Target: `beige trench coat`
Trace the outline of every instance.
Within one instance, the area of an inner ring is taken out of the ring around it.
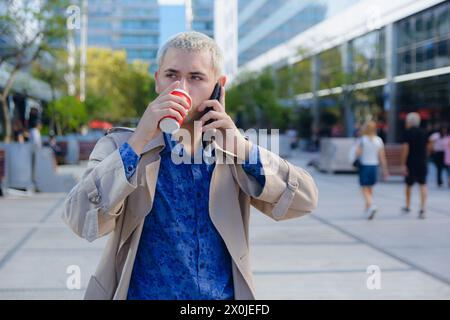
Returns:
[[[135,174],[127,181],[118,148],[123,143],[131,136],[133,129],[117,128],[99,140],[90,156],[87,169],[79,183],[71,190],[65,201],[62,219],[77,235],[90,241],[111,234],[95,273],[90,278],[85,295],[85,299],[126,299],[133,266],[145,218],[151,210],[154,197],[160,162],[159,152],[165,145],[162,133],[145,146]],[[274,174],[266,176],[266,182],[263,188],[236,163],[237,156],[222,149],[216,144],[216,159],[224,159],[221,164],[218,160],[212,175],[210,187],[209,210],[211,220],[223,239],[232,258],[232,270],[236,300],[255,300],[255,295],[249,258],[249,226],[250,204],[277,221],[299,217],[311,212],[317,206],[318,192],[312,177],[304,170],[289,163],[266,149],[259,147],[261,160],[265,173],[272,169]],[[275,162],[278,166],[278,170],[273,170]]]

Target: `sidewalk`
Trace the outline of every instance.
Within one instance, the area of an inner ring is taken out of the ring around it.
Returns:
[[[298,219],[278,223],[254,210],[250,228],[252,262],[258,299],[450,299],[450,212],[448,200],[450,190],[437,190],[432,185],[430,192],[428,218],[424,221],[417,219],[417,209],[408,216],[401,215],[399,210],[403,203],[403,185],[399,183],[383,183],[378,186],[375,197],[380,211],[372,222],[363,219],[361,213],[363,204],[355,175],[326,175],[312,171],[319,188],[319,208],[314,214]],[[88,280],[98,262],[107,237],[90,243],[77,237],[64,225],[60,218],[64,194],[38,194],[28,198],[16,197],[0,198],[0,299],[81,299]],[[81,271],[81,290],[68,290],[65,283],[70,275],[66,271],[70,265],[78,265]],[[381,270],[381,290],[368,290],[366,284],[369,275],[366,271],[369,265],[377,265]],[[310,156],[306,154],[298,154],[289,160],[293,163],[304,167]],[[63,171],[82,173],[84,167],[64,167]],[[418,196],[416,191],[413,204],[416,209]]]
[[[253,248],[253,267],[259,299],[450,299],[450,218],[449,199],[450,189],[439,190],[430,182],[428,219],[422,221],[417,219],[418,203],[418,188],[413,195],[413,212],[407,216],[400,214],[400,209],[403,204],[403,184],[399,182],[380,183],[375,190],[375,200],[380,210],[373,221],[365,220],[362,215],[364,205],[357,181],[357,175],[326,175],[311,169],[319,189],[319,207],[313,214],[296,220],[274,223],[260,214],[255,214],[252,225],[251,236]],[[369,276],[366,272],[369,265],[377,265],[381,270],[381,290],[368,290],[366,283]],[[305,167],[307,155],[302,154],[293,159],[288,159],[293,163]]]

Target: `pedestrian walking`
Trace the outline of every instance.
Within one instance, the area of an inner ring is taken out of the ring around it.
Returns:
[[[441,126],[441,128],[430,136],[429,141],[432,146],[432,150],[431,157],[434,164],[436,168],[437,181],[437,185],[439,188],[443,186],[443,180],[442,176],[446,167],[445,161],[446,139],[448,134],[448,130],[446,126]]]
[[[428,152],[431,148],[425,131],[420,128],[421,119],[419,113],[409,113],[406,118],[406,130],[403,137],[402,151],[401,160],[403,173],[405,177],[405,195],[406,205],[402,209],[402,213],[410,213],[411,207],[411,194],[413,185],[418,183],[420,187],[420,202],[419,219],[425,219],[426,215],[427,187],[426,181],[428,170],[427,166]]]
[[[448,129],[448,127],[447,127],[446,134],[443,140],[444,154],[444,168],[447,172],[447,184],[450,189],[450,132]]]
[[[377,182],[378,172],[380,165],[383,172],[383,176],[386,181],[389,175],[383,141],[377,134],[377,127],[375,121],[368,121],[363,127],[362,136],[357,140],[356,157],[359,158],[359,181],[364,198],[365,204],[365,217],[370,220],[374,218],[378,208],[373,201],[373,189]]]

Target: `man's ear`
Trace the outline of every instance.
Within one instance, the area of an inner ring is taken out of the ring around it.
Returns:
[[[155,83],[155,90],[157,94],[160,94],[160,89],[158,83],[158,71],[155,71],[154,75]]]
[[[227,77],[224,75],[220,77],[218,81],[220,84],[220,85],[224,87],[227,81]]]

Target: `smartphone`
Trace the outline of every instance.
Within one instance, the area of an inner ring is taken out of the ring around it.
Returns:
[[[221,90],[221,86],[219,82],[218,81],[215,86],[209,100],[220,100]],[[203,116],[203,115],[212,110],[215,110],[211,107],[207,107],[203,112],[201,115],[202,118]],[[205,141],[203,139],[203,132],[202,136],[202,140],[203,148],[206,149],[207,145],[211,142]],[[203,124],[203,126],[207,125],[214,121],[214,119],[211,119],[209,120]]]
[[[221,87],[220,83],[216,83],[215,87],[214,87],[213,91],[209,100],[220,100],[221,91]],[[201,116],[214,109],[211,107],[207,107],[203,112]],[[204,125],[207,125],[214,121],[213,119],[209,119]]]

